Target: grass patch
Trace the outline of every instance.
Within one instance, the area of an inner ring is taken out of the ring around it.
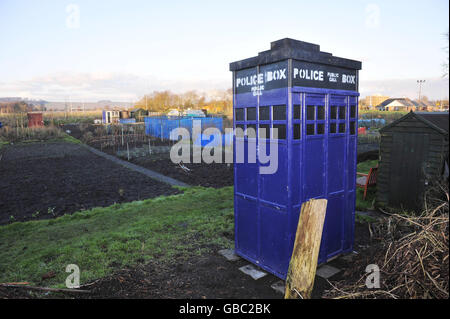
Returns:
[[[121,268],[144,263],[156,258],[161,262],[170,262],[177,259],[198,255],[210,250],[215,246],[231,247],[234,224],[233,207],[233,187],[218,189],[196,187],[185,189],[183,194],[113,205],[106,208],[96,208],[50,220],[33,221],[0,226],[0,282],[28,281],[33,284],[42,284],[48,286],[63,286],[68,275],[64,268],[69,264],[76,264],[80,267],[82,284],[94,279],[108,275]],[[56,276],[41,283],[42,275],[53,271]]]
[[[9,144],[9,143],[10,142],[4,141],[0,139],[0,150],[5,146]]]
[[[64,135],[62,137],[51,140],[48,142],[64,142],[76,144],[81,144],[83,143],[79,140],[71,136],[66,133],[64,133]]]
[[[376,195],[376,187],[370,187],[367,192],[366,200],[363,199],[364,191],[362,188],[356,188],[356,210],[362,211],[366,211],[372,209],[373,209],[373,205]],[[374,167],[378,165],[378,160],[372,160],[368,161],[362,162],[357,165],[357,172],[369,174],[370,168]]]
[[[355,216],[355,221],[363,224],[366,223],[372,223],[377,221],[377,219],[373,217],[356,213]]]

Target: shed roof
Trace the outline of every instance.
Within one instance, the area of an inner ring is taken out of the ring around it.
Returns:
[[[420,121],[439,132],[439,133],[448,135],[449,123],[448,125],[449,117],[449,112],[416,112],[410,111],[408,114],[393,122],[380,129],[380,133],[381,132],[385,131],[395,126],[399,123],[407,119],[411,118],[415,118]]]
[[[444,130],[448,133],[449,131],[449,113],[447,112],[417,112],[419,113],[415,113],[420,116],[426,120],[430,122],[436,126]]]
[[[395,101],[399,102],[400,103],[406,107],[414,106],[418,106],[413,101],[407,98],[389,98],[378,105],[380,108],[380,106],[383,107],[388,105]]]

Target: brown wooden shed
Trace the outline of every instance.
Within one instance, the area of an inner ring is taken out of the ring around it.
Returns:
[[[29,112],[28,114],[27,112],[28,122],[28,127],[40,127],[44,126],[43,118],[43,114],[40,112]]]
[[[380,158],[377,181],[377,205],[412,210],[420,210],[423,206],[425,186],[436,180],[441,179],[446,165],[448,165],[448,142],[449,116],[448,112],[431,112],[417,113],[411,112],[381,129]]]

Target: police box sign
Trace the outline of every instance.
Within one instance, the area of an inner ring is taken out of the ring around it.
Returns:
[[[264,91],[270,90],[278,88],[287,87],[288,83],[288,67],[287,61],[286,61],[260,66],[258,73],[256,68],[245,69],[236,72],[235,79],[235,89],[237,94],[242,93],[247,93],[251,92],[254,96],[262,95]]]
[[[310,87],[357,91],[358,81],[356,70],[353,70],[330,66],[293,60],[291,76],[292,80],[292,86]],[[237,71],[235,75],[235,89],[237,94],[244,93],[251,93],[255,96],[262,95],[264,91],[280,88],[287,87],[289,74],[287,61],[260,66],[258,73],[256,67]]]
[[[356,70],[353,70],[330,66],[297,61],[294,60],[292,70],[292,86],[312,87],[356,91],[358,82]]]

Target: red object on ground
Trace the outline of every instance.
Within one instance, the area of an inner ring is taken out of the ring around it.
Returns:
[[[363,134],[363,135],[366,134],[366,127],[359,127],[358,130],[358,135]]]
[[[27,113],[28,119],[28,127],[40,127],[44,126],[43,118],[43,114],[41,113],[36,113],[32,112],[34,113]]]
[[[368,174],[362,173],[357,172],[357,175],[362,177],[357,178],[356,181],[356,186],[364,189],[364,193],[363,200],[365,200],[367,193],[368,187],[375,186],[377,181],[378,165],[375,167],[370,169],[369,173]]]

